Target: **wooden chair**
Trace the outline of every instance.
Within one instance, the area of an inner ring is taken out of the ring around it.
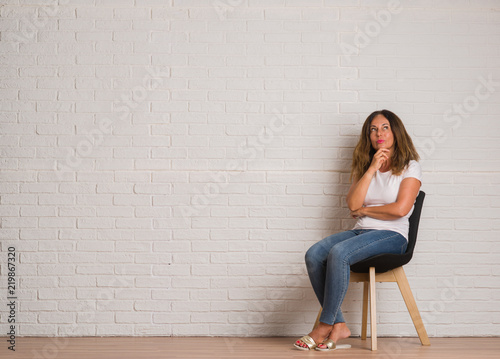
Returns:
[[[361,339],[366,340],[367,334],[368,302],[368,292],[370,299],[371,348],[373,352],[377,349],[376,312],[376,299],[375,282],[397,282],[399,288],[417,332],[422,345],[431,345],[419,312],[408,281],[402,266],[406,264],[411,260],[415,246],[422,207],[425,195],[424,191],[420,191],[416,199],[413,212],[409,219],[409,229],[408,244],[406,252],[402,255],[390,254],[386,254],[378,255],[352,265],[351,266],[350,282],[364,282],[363,295],[363,306]],[[321,312],[320,308],[314,327],[318,325]]]

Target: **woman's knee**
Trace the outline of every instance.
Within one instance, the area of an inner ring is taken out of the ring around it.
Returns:
[[[341,245],[339,244],[340,245],[336,245],[331,248],[328,254],[328,261],[331,262],[340,262],[344,260],[346,256],[345,255],[345,251],[343,250]]]
[[[314,264],[320,261],[320,250],[321,248],[316,244],[315,244],[308,249],[305,254],[305,259],[306,265]]]
[[[311,261],[314,256],[313,252],[314,254],[313,246],[311,247],[306,251],[305,256],[305,262],[307,263]]]

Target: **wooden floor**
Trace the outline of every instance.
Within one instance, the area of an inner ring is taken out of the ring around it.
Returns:
[[[28,337],[16,338],[16,352],[11,352],[7,347],[4,336],[1,341],[0,358],[45,359],[113,359],[146,358],[150,359],[165,358],[171,359],[182,358],[197,359],[218,358],[227,359],[250,358],[254,359],[289,358],[309,358],[330,357],[354,359],[359,358],[368,358],[401,359],[409,358],[442,359],[451,358],[455,359],[500,358],[500,338],[430,338],[431,346],[425,347],[420,345],[418,338],[379,338],[377,353],[370,351],[370,340],[363,341],[358,338],[349,338],[341,343],[353,345],[351,349],[343,349],[328,353],[316,351],[305,352],[294,349],[292,343],[298,338],[286,338],[282,337],[266,338],[197,337],[92,337],[70,338],[50,338]]]

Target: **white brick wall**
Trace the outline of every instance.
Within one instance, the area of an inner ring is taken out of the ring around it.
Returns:
[[[231,336],[300,335],[309,332],[318,306],[307,278],[303,257],[308,247],[325,236],[352,226],[345,203],[351,154],[364,119],[372,110],[388,108],[401,116],[421,152],[427,195],[415,257],[405,268],[430,336],[500,336],[500,252],[499,248],[500,204],[500,14],[498,1],[413,1],[175,0],[61,0],[57,1],[7,0],[0,8],[0,178],[1,300],[5,304],[7,247],[15,246],[18,256],[19,335],[227,335]],[[416,335],[398,290],[391,284],[379,285],[379,334],[412,336]],[[343,309],[354,334],[360,334],[360,286],[351,286]],[[6,324],[6,305],[0,305],[0,322]]]

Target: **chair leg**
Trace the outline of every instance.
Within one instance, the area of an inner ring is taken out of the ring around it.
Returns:
[[[375,277],[375,267],[369,267],[370,291],[370,313],[371,335],[371,347],[372,351],[377,351],[377,342],[376,319],[376,299],[375,282],[376,284]]]
[[[368,309],[368,305],[369,287],[369,283],[367,282],[363,282],[363,299],[362,316],[361,340],[366,340],[367,336],[367,329]]]
[[[417,332],[422,345],[431,345],[426,331],[419,312],[413,295],[403,268],[404,267],[399,267],[393,270],[395,276],[400,290]]]

